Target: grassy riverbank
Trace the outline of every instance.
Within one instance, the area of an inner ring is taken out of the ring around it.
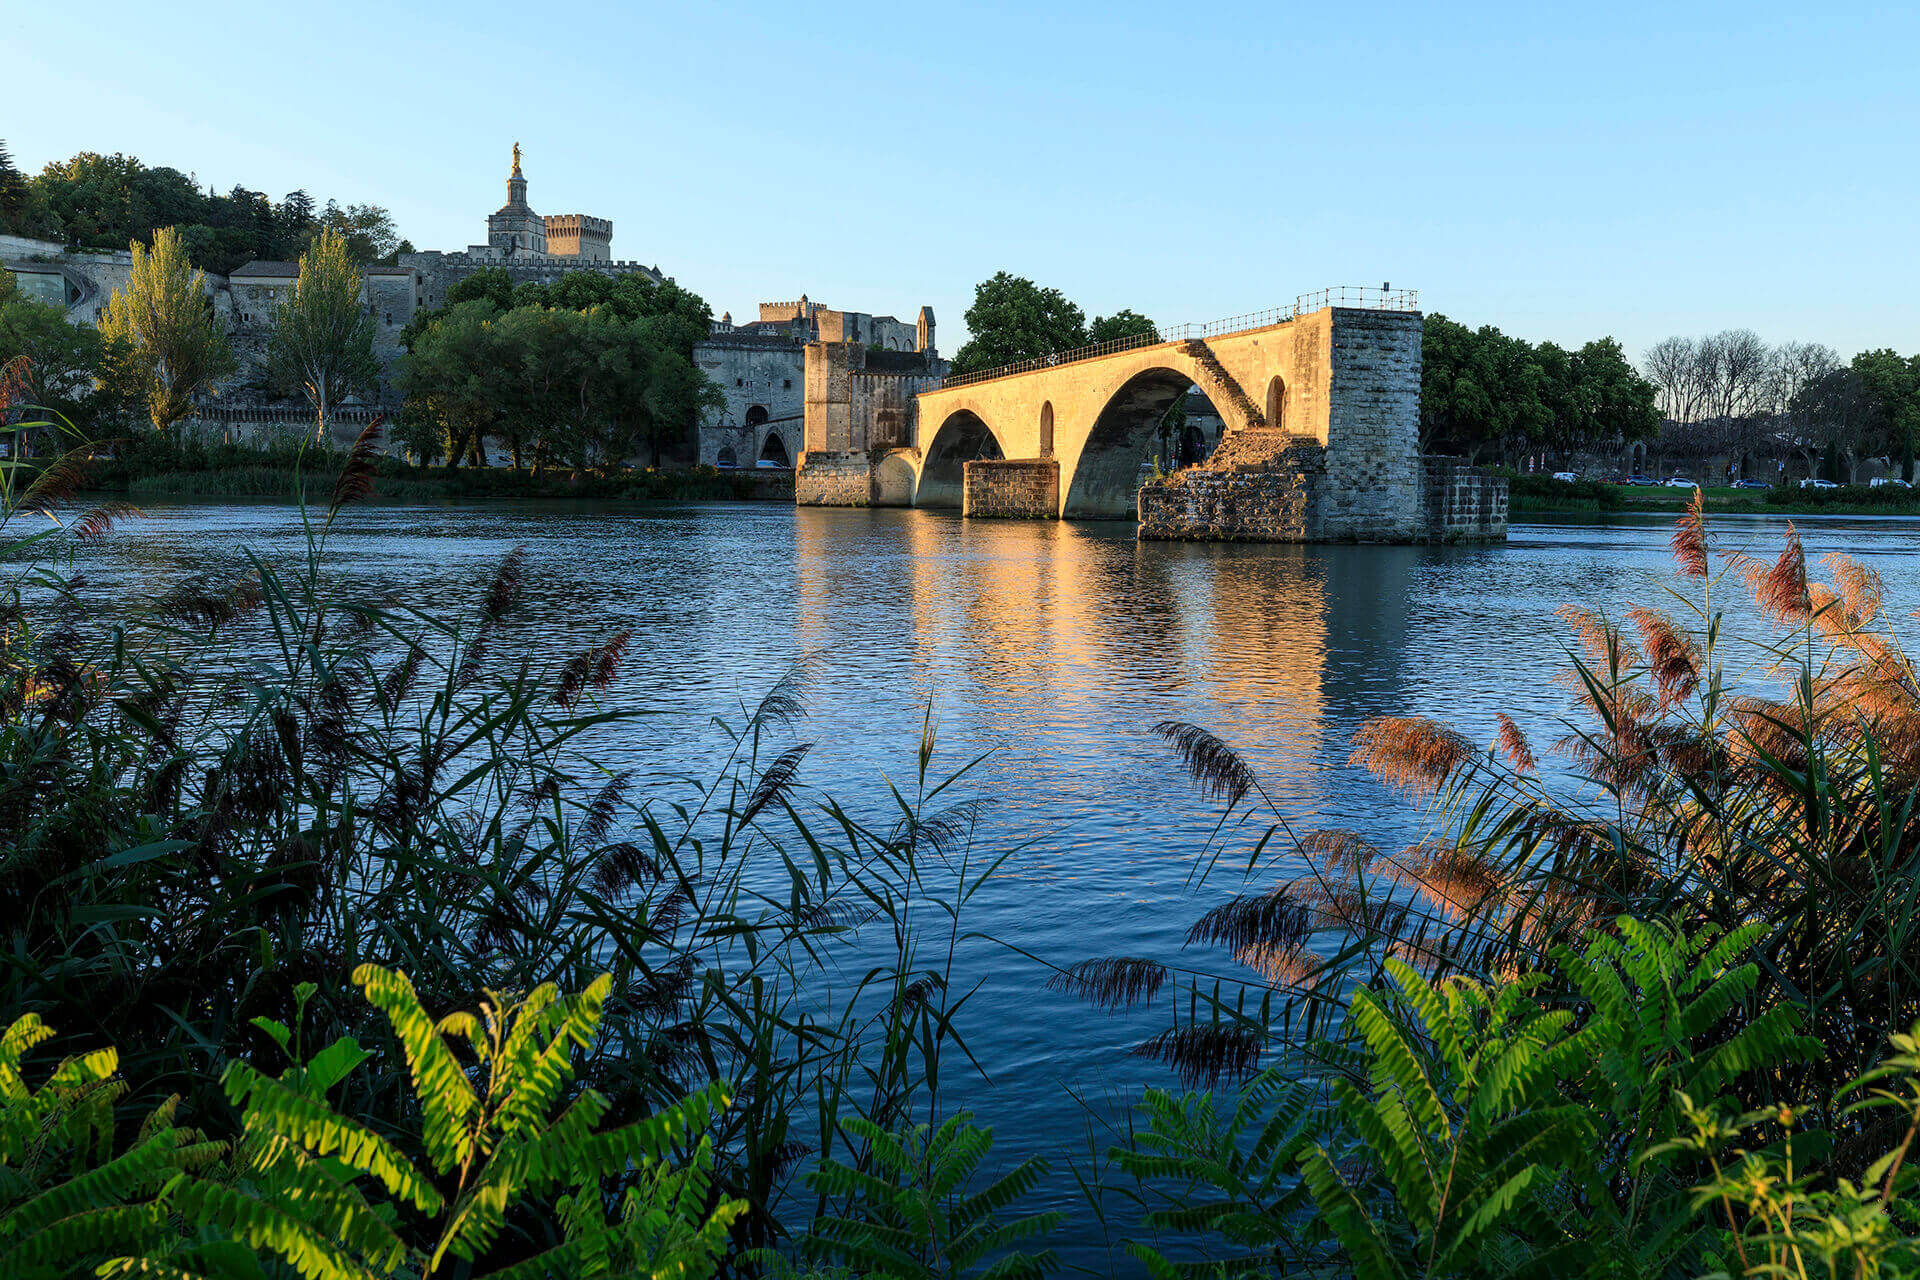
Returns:
[[[1920,491],[1891,487],[1849,486],[1827,490],[1767,489],[1706,488],[1701,491],[1707,510],[1730,514],[1920,515]],[[1587,481],[1569,483],[1536,476],[1510,476],[1511,512],[1515,515],[1593,514],[1610,512],[1678,514],[1687,507],[1692,491],[1662,486],[1638,487]]]
[[[425,467],[385,458],[376,461],[375,500],[550,499],[723,501],[767,499],[791,500],[791,472],[766,470],[717,470],[708,466],[681,470],[630,469],[604,472],[558,468],[519,470],[502,467]],[[262,448],[142,439],[123,448],[118,456],[97,458],[88,471],[87,488],[99,492],[121,494],[135,501],[160,497],[239,497],[324,502],[345,459],[343,454],[285,442]]]

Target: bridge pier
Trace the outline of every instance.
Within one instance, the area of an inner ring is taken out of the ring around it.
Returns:
[[[964,469],[963,515],[972,518],[1056,519],[1060,509],[1058,461],[1051,458],[1025,459],[973,460],[966,463]]]

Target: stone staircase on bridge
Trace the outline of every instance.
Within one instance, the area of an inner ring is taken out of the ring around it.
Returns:
[[[1210,399],[1219,400],[1223,398],[1241,414],[1248,430],[1262,430],[1268,427],[1265,414],[1240,384],[1221,364],[1216,355],[1204,339],[1187,339],[1181,343],[1179,350],[1198,364],[1203,374],[1201,386]]]

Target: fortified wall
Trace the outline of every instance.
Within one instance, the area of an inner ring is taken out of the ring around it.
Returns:
[[[805,505],[910,505],[913,488],[911,461],[894,455],[912,451],[918,393],[941,382],[945,367],[931,351],[902,352],[873,349],[851,341],[819,341],[805,347],[805,446],[795,477],[796,502]]]

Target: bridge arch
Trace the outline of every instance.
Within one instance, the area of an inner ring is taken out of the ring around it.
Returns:
[[[769,431],[758,455],[760,462],[771,463],[781,467],[789,467],[793,465],[786,443],[778,431]]]
[[[1285,429],[1287,401],[1287,390],[1284,378],[1276,373],[1269,381],[1266,393],[1264,411],[1267,425],[1275,429]]]
[[[950,413],[935,432],[926,448],[915,497],[915,506],[958,508],[964,503],[964,463],[979,458],[997,458],[1005,456],[1002,443],[987,422],[971,409],[961,408]]]
[[[1115,389],[1100,409],[1071,468],[1063,461],[1061,481],[1064,492],[1061,517],[1071,519],[1132,519],[1136,514],[1140,469],[1154,455],[1160,421],[1195,382],[1191,376],[1175,367],[1158,366],[1139,371]]]

